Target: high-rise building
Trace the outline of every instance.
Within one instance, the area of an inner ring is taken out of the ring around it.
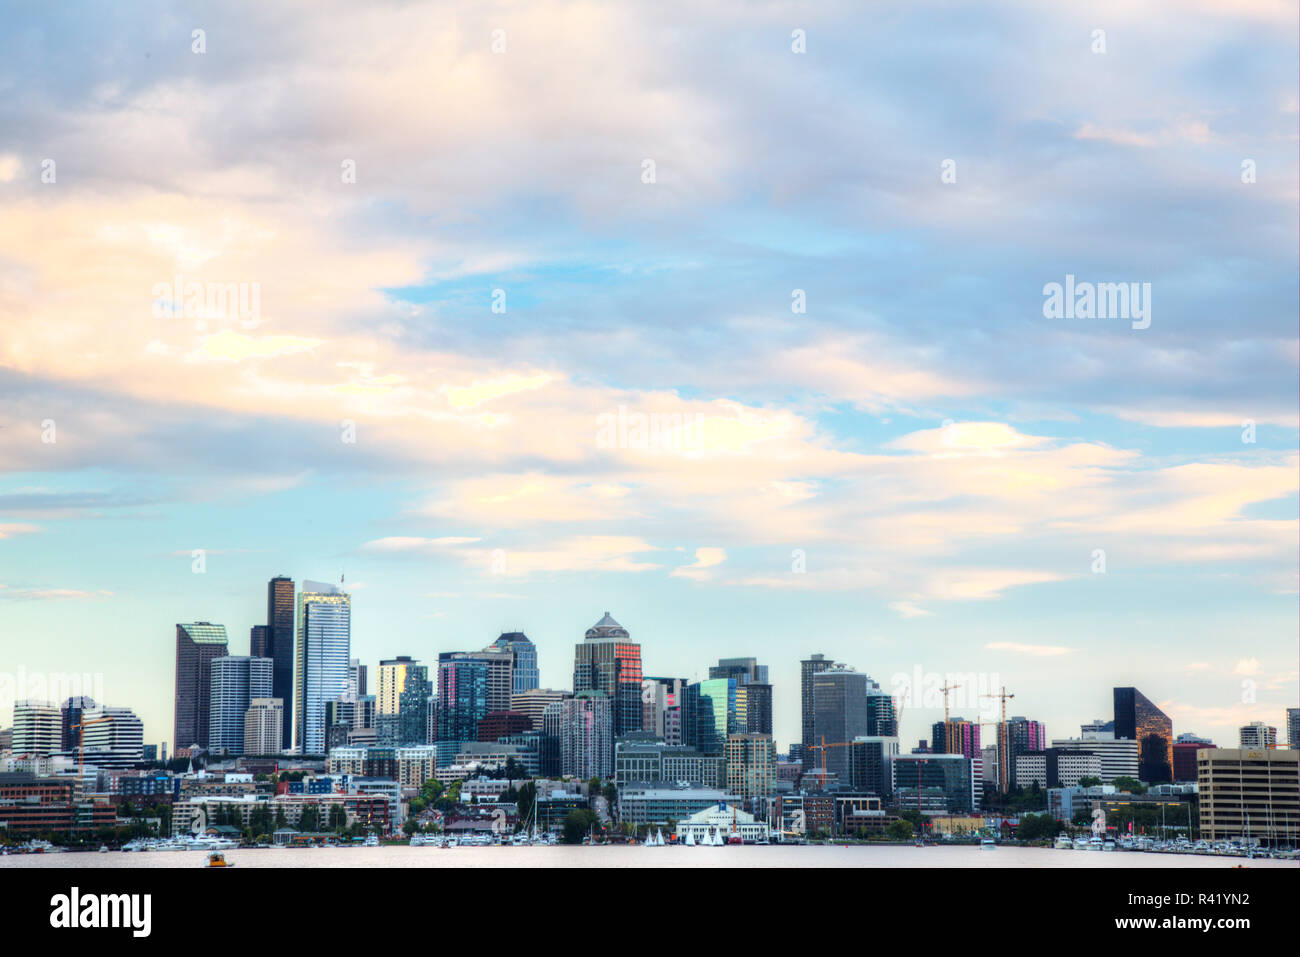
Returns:
[[[642,682],[642,728],[672,747],[683,744],[683,725],[681,711],[688,682],[683,678],[645,677]]]
[[[249,657],[271,658],[269,639],[269,627],[265,625],[255,625],[250,628],[250,644]]]
[[[511,705],[509,710],[523,714],[531,721],[531,731],[542,731],[542,718],[545,707],[551,703],[572,696],[571,692],[561,690],[534,688],[511,696]]]
[[[480,742],[497,742],[502,739],[525,733],[533,730],[531,720],[524,714],[512,711],[488,712],[478,723],[478,737]]]
[[[1256,721],[1239,728],[1239,740],[1241,749],[1260,749],[1275,748],[1277,744],[1277,729],[1262,722]]]
[[[211,660],[228,655],[228,641],[225,626],[204,622],[176,625],[174,732],[174,748],[207,747],[209,738]]]
[[[281,729],[284,717],[283,703],[279,698],[265,697],[251,698],[244,716],[244,730],[243,753],[247,755],[266,755],[279,754],[282,737]]]
[[[143,761],[143,728],[141,720],[128,708],[103,705],[87,710],[84,714],[84,764],[107,770],[129,768]]]
[[[1287,743],[1289,748],[1294,749],[1300,748],[1300,708],[1288,708],[1286,711]]]
[[[367,666],[361,663],[359,659],[353,658],[350,663],[349,692],[353,697],[359,698],[367,695]]]
[[[377,714],[377,743],[388,746],[428,743],[428,701],[432,688],[428,678],[428,668],[407,655],[380,661],[378,677]]]
[[[777,777],[777,757],[775,745],[770,735],[752,732],[730,734],[726,740],[724,754],[726,759],[728,792],[747,801],[769,796],[775,793]]]
[[[1116,687],[1114,691],[1114,734],[1117,739],[1137,740],[1139,744],[1139,779],[1147,784],[1168,783],[1173,780],[1173,731],[1171,719],[1153,703],[1134,687]]]
[[[998,736],[999,756],[1005,755],[1005,759],[999,761],[999,788],[1005,793],[1016,781],[1016,756],[1028,752],[1040,752],[1046,749],[1045,726],[1040,722],[1020,716],[1014,716],[997,726]]]
[[[321,754],[325,752],[326,736],[326,702],[347,693],[350,676],[350,596],[339,586],[305,580],[298,597],[297,618],[298,631],[295,649],[293,693],[294,704],[293,735],[295,744],[301,754]]]
[[[801,738],[800,757],[805,768],[810,767],[813,762],[814,753],[810,748],[815,742],[814,705],[814,675],[835,666],[835,662],[827,659],[821,654],[814,654],[801,662]]]
[[[747,731],[747,724],[745,690],[738,687],[735,678],[712,678],[687,686],[684,697],[683,738],[686,745],[710,753],[722,753],[729,735]]]
[[[1137,741],[1125,739],[1117,739],[1112,732],[1091,732],[1078,739],[1054,739],[1051,743],[1052,748],[1060,753],[1075,752],[1094,754],[1100,758],[1100,771],[1099,776],[1104,784],[1111,784],[1117,777],[1128,777],[1137,778],[1139,765],[1139,746]]]
[[[543,715],[543,733],[558,740],[562,774],[583,779],[612,777],[613,771],[613,710],[610,700],[603,692],[588,690],[576,693],[574,697],[548,705]]]
[[[79,747],[79,736],[80,730],[78,726],[82,723],[85,712],[95,709],[97,705],[93,698],[86,696],[73,696],[65,700],[61,706],[61,747],[65,752]]]
[[[464,743],[477,742],[478,724],[488,713],[488,688],[489,664],[480,657],[444,652],[439,655],[438,674],[437,744],[439,766],[450,764]]]
[[[1293,749],[1231,749],[1213,748],[1197,752],[1200,836],[1209,841],[1232,840],[1258,841],[1264,845],[1293,845],[1300,828],[1300,751]]]
[[[981,758],[980,729],[979,724],[959,717],[954,717],[946,721],[936,722],[932,727],[931,749],[933,753],[962,754],[969,758],[976,759]]]
[[[511,676],[511,694],[518,694],[540,687],[540,676],[536,645],[522,632],[504,632],[485,650],[489,652],[508,652],[512,655]]]
[[[843,782],[853,789],[870,793],[884,799],[889,797],[892,792],[890,762],[899,754],[899,743],[896,736],[873,736],[856,737],[850,746],[843,749],[846,756],[846,776]]]
[[[608,696],[613,711],[614,735],[618,736],[642,729],[642,665],[640,645],[631,641],[629,633],[607,611],[600,621],[586,631],[583,642],[575,646],[574,689],[575,696],[585,691],[599,691]],[[613,758],[611,741],[610,763]]]
[[[12,750],[15,755],[47,756],[61,749],[62,741],[62,720],[61,709],[55,704],[32,699],[16,701],[14,705],[14,724],[12,730]]]
[[[737,687],[745,689],[742,696],[745,700],[745,732],[772,735],[772,686],[769,680],[768,666],[758,664],[756,658],[719,659],[718,665],[709,667],[709,679],[733,678],[737,683]]]
[[[294,696],[294,681],[296,655],[295,608],[294,581],[286,576],[277,576],[268,582],[267,615],[267,641],[266,656],[274,660],[273,696],[282,700],[285,714],[282,730],[282,751],[288,751],[294,744],[294,728],[297,702]]]
[[[853,742],[858,737],[871,735],[867,693],[869,679],[867,675],[844,666],[838,665],[813,674],[813,741],[810,747],[812,764],[836,775],[838,782],[847,780],[849,759],[843,747],[831,747]]]
[[[274,659],[248,656],[228,656],[214,659],[211,664],[211,686],[208,748],[213,754],[243,755],[245,733],[245,715],[252,699],[270,698],[273,685]]]
[[[978,785],[973,762],[964,756],[952,754],[911,754],[897,756],[890,762],[893,792],[900,808],[918,808],[923,812],[968,813],[979,810],[982,790]]]

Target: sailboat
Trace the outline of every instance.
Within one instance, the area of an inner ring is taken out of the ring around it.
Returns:
[[[687,846],[696,846],[693,829],[688,827],[684,844]]]
[[[661,847],[666,846],[666,844],[662,829],[659,829],[656,834],[655,845]]]

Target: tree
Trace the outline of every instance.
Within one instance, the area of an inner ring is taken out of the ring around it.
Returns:
[[[886,835],[890,840],[897,841],[905,841],[910,840],[913,835],[913,826],[910,822],[903,820],[898,820],[890,823],[886,829]]]
[[[1117,791],[1126,792],[1134,794],[1142,794],[1146,792],[1147,788],[1137,779],[1127,776],[1120,776],[1113,779],[1113,784]]]
[[[1096,787],[1102,784],[1101,778],[1092,776],[1078,778],[1078,786],[1083,788]]]
[[[597,816],[589,810],[583,809],[569,811],[563,823],[562,841],[566,844],[580,844],[597,822]]]

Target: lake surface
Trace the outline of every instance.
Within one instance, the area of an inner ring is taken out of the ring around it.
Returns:
[[[969,846],[948,847],[807,845],[797,846],[680,847],[604,846],[468,847],[446,848],[397,846],[372,848],[238,849],[224,852],[228,861],[240,868],[326,868],[589,867],[615,868],[694,867],[845,868],[857,867],[1088,868],[1229,868],[1239,864],[1255,868],[1297,868],[1295,861],[1131,852],[1098,852],[1003,846],[991,851]],[[205,852],[127,852],[0,856],[0,868],[201,868],[207,863]]]

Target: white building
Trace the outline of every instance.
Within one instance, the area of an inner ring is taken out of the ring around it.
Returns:
[[[15,755],[31,754],[45,757],[62,748],[62,715],[59,706],[46,702],[34,700],[22,700],[15,703],[13,709],[14,717],[12,751]]]
[[[689,833],[695,844],[709,845],[719,839],[725,844],[733,834],[738,834],[745,844],[765,842],[769,839],[770,831],[767,824],[756,820],[754,816],[734,806],[720,803],[699,811],[677,824],[678,843],[685,842]]]
[[[1125,776],[1138,779],[1139,742],[1127,739],[1115,739],[1112,732],[1088,732],[1080,739],[1056,739],[1051,742],[1051,747],[1059,751],[1092,752],[1100,758],[1100,777],[1103,783],[1111,784],[1116,777]]]
[[[298,597],[298,628],[295,647],[293,713],[292,722],[294,744],[302,754],[322,754],[326,751],[325,703],[346,694],[352,680],[350,649],[350,596],[337,586],[305,580]]]
[[[227,656],[211,660],[208,748],[213,754],[244,754],[245,716],[253,699],[265,699],[271,697],[274,661],[270,658],[243,656]],[[278,747],[271,751],[254,753],[278,753]]]

